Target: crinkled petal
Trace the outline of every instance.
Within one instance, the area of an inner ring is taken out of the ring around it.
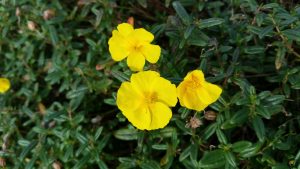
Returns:
[[[160,77],[158,78],[157,78],[153,85],[156,86],[153,89],[154,92],[157,93],[158,101],[162,102],[167,105],[173,107],[176,105],[177,101],[177,99],[176,86],[170,82],[170,81]]]
[[[4,78],[0,78],[0,93],[3,93],[7,91],[10,87],[10,81],[8,79]]]
[[[184,79],[185,80],[191,80],[198,81],[200,83],[204,83],[205,81],[203,72],[200,70],[195,70],[193,71],[188,73]]]
[[[147,42],[149,43],[153,41],[154,37],[154,35],[150,32],[142,28],[137,28],[139,29],[135,29],[133,33],[130,35],[133,36],[141,42]]]
[[[201,101],[207,104],[210,104],[216,101],[220,96],[222,92],[222,90],[219,86],[206,82],[204,83],[203,83],[202,87],[198,90],[199,92],[200,97],[201,95],[200,99],[203,100]]]
[[[156,79],[160,77],[159,73],[158,73],[154,71],[141,71],[143,72],[136,73],[131,76],[130,80],[132,85],[140,91],[146,92],[150,92],[155,87],[154,84],[156,80]]]
[[[141,53],[137,52],[132,52],[132,54],[131,52],[127,58],[127,63],[129,67],[132,71],[139,71],[143,70],[143,68],[145,64],[145,59],[143,55]]]
[[[151,119],[149,127],[148,126],[147,130],[152,130],[162,128],[166,126],[169,122],[172,116],[172,112],[170,108],[166,105],[160,102],[156,102],[156,103],[150,105],[149,107],[150,109]]]
[[[157,45],[147,44],[143,46],[142,45],[141,51],[145,57],[147,61],[149,61],[151,63],[155,63],[157,62],[159,58],[161,53],[161,49],[160,46]]]
[[[124,111],[131,112],[137,109],[142,103],[142,96],[140,92],[134,88],[130,82],[123,82],[117,93],[117,98],[116,102],[118,107],[121,111]]]
[[[185,82],[182,82],[182,84],[181,82],[177,88],[177,92],[180,104],[181,104],[181,106],[191,109],[199,111],[204,110],[208,105],[200,99],[199,91],[198,93],[197,90],[193,89],[194,88],[189,88]]]
[[[127,23],[122,23],[121,25],[120,23],[117,27],[118,31],[125,37],[126,37],[134,31],[134,29],[132,25]]]
[[[114,30],[113,32],[113,36],[110,38],[108,42],[109,46],[109,50],[112,57],[114,61],[120,61],[127,57],[129,52],[126,47],[127,43],[125,39],[118,31]]]
[[[141,106],[136,109],[137,110],[131,111],[122,111],[123,115],[132,123],[132,125],[141,130],[147,129],[148,131],[151,121],[151,116],[150,112],[148,108],[143,106]]]

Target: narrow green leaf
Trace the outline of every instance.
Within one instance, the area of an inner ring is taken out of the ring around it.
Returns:
[[[224,21],[224,19],[220,18],[208,18],[210,19],[205,19],[200,21],[199,28],[201,29],[210,27],[222,24]]]
[[[219,141],[220,143],[227,144],[228,140],[227,142],[227,139],[225,135],[221,130],[222,129],[217,128],[219,129],[216,129],[216,133]]]
[[[250,147],[247,148],[242,151],[240,151],[241,158],[242,157],[246,158],[251,157],[257,155],[257,154],[263,143],[261,142],[259,142],[255,144]]]
[[[191,147],[192,146],[188,146],[180,155],[179,157],[179,161],[183,161],[184,160],[190,155]]]
[[[281,32],[285,35],[283,36],[285,36],[289,39],[291,40],[300,41],[300,31],[299,30],[291,29],[287,29]]]
[[[258,35],[261,40],[264,36],[265,36],[271,32],[272,32],[273,28],[273,26],[268,26],[264,28],[259,32],[259,34]]]
[[[233,151],[238,153],[245,150],[246,149],[252,146],[252,143],[248,141],[237,141],[239,142],[234,142],[236,143],[232,144],[232,147],[231,147]]]
[[[120,129],[116,131],[115,130],[114,135],[115,137],[121,140],[127,140],[125,141],[133,140],[137,140],[138,136],[138,131],[134,129]]]
[[[221,168],[225,165],[226,161],[224,157],[224,153],[223,150],[212,150],[214,151],[207,152],[206,151],[204,155],[199,162],[199,167],[202,168],[206,168],[210,169],[217,168]]]
[[[258,46],[250,46],[252,47],[247,47],[244,49],[245,53],[250,54],[257,54],[264,53],[265,49],[264,47]]]
[[[263,117],[267,119],[270,119],[271,118],[271,114],[268,110],[268,109],[261,105],[258,105],[256,108],[256,112]]]
[[[169,145],[163,144],[156,144],[152,145],[152,148],[158,150],[167,150],[168,146]]]
[[[217,128],[217,123],[212,123],[214,124],[211,124],[204,130],[203,137],[204,140],[207,140],[210,136],[214,134]]]
[[[228,163],[233,167],[236,167],[237,166],[236,161],[236,159],[234,155],[232,155],[234,154],[228,151],[226,151],[225,153],[224,151],[224,155],[227,162]]]
[[[255,132],[258,138],[261,142],[263,142],[265,138],[265,128],[264,124],[262,120],[259,116],[255,116],[253,120],[252,119],[252,124]]]
[[[176,1],[172,3],[173,7],[180,18],[183,22],[184,24],[189,25],[191,23],[191,19],[189,15],[185,9],[184,8],[179,1]]]
[[[49,31],[51,39],[53,45],[56,46],[59,40],[58,37],[56,30],[54,27],[55,26],[50,25],[49,27]]]

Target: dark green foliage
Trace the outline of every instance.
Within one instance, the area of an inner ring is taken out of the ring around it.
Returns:
[[[117,168],[121,169],[132,168],[154,169],[165,168],[221,168],[245,168],[300,169],[300,46],[300,5],[292,1],[227,0],[223,1],[182,0],[178,1],[138,0],[127,1],[91,0],[68,1],[64,0],[43,1],[39,0],[1,0],[0,5],[0,76],[9,78],[12,84],[10,91],[0,96],[0,131],[1,141],[0,160],[6,161],[6,168],[51,168],[58,164],[66,168]],[[173,118],[166,128],[149,132],[135,130],[118,110],[115,104],[116,92],[122,81],[128,80],[131,73],[124,61],[117,63],[110,58],[107,42],[118,23],[127,21],[130,16],[134,17],[136,27],[144,27],[155,34],[155,43],[163,48],[159,62],[155,65],[146,64],[146,69],[156,70],[177,85],[189,70],[202,69],[205,73],[207,80],[221,86],[223,90],[221,98],[207,109],[216,113],[216,119],[206,119],[203,112],[198,113],[179,107],[173,108]],[[191,117],[200,118],[203,124],[194,130],[189,123]],[[47,8],[56,12],[53,18],[44,18],[44,12]]]

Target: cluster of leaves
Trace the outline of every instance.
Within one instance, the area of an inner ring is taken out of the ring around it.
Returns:
[[[10,91],[0,97],[0,134],[1,138],[0,165],[9,168],[57,168],[61,166],[74,169],[85,168],[143,168],[147,169],[170,168],[248,168],[300,169],[300,163],[300,91],[300,47],[300,6],[291,2],[243,0],[209,1],[184,0],[176,1],[141,0],[129,1],[91,0],[68,1],[2,0],[0,4],[0,65],[1,77],[8,77],[13,85]],[[107,47],[107,42],[115,26],[120,22],[125,22],[129,16],[134,16],[136,27],[145,27],[155,34],[156,41],[163,49],[161,58],[155,66],[148,64],[146,69],[159,70],[163,77],[168,77],[174,83],[178,83],[188,71],[197,68],[204,71],[209,81],[220,85],[223,89],[222,97],[203,113],[195,112],[181,108],[173,108],[173,117],[168,127],[150,132],[137,130],[130,125],[115,106],[115,92],[122,81],[128,80],[131,73],[124,62],[116,63],[111,60]],[[194,127],[191,118],[201,119],[200,127]],[[52,10],[52,17],[45,17],[46,10]]]

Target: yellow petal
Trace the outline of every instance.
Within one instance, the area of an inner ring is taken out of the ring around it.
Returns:
[[[166,126],[169,122],[172,116],[172,112],[170,108],[164,104],[159,102],[155,102],[157,103],[151,104],[150,109],[151,119],[149,127],[148,126],[147,130],[152,130],[162,128]]]
[[[147,129],[148,131],[151,121],[151,115],[148,108],[146,107],[141,106],[136,109],[137,110],[131,111],[122,111],[123,115],[132,123],[132,125],[141,130]]]
[[[216,101],[220,96],[222,92],[222,90],[219,86],[209,83],[210,82],[205,82],[201,88],[199,88],[199,93],[201,97],[201,100],[205,103],[210,104]]]
[[[156,80],[159,76],[160,77],[159,73],[158,73],[154,71],[143,71],[136,73],[131,76],[130,80],[132,85],[140,91],[143,92],[147,92],[152,91],[155,86],[154,87],[155,78]]]
[[[193,71],[188,73],[186,77],[185,76],[184,80],[191,80],[196,81],[200,83],[204,83],[205,81],[203,72],[200,70],[195,70]]]
[[[139,71],[143,70],[143,68],[145,64],[145,59],[143,55],[141,53],[137,52],[132,52],[132,54],[131,52],[127,58],[127,63],[129,67],[132,71]]]
[[[153,85],[154,85],[153,90],[157,95],[158,101],[161,102],[162,102],[167,105],[173,107],[176,105],[177,101],[177,99],[176,86],[169,81],[161,77],[160,77],[158,78],[157,78]]]
[[[8,79],[4,78],[0,78],[0,93],[5,93],[10,87],[10,81]]]
[[[142,28],[138,28],[140,29],[135,29],[132,35],[133,36],[137,39],[142,42],[147,42],[149,43],[153,41],[154,37],[154,35],[150,32]]]
[[[118,31],[114,30],[113,32],[113,36],[110,38],[108,42],[109,46],[109,50],[113,60],[118,61],[120,61],[127,57],[129,52],[126,47],[127,43],[125,39]]]
[[[134,30],[133,26],[127,23],[121,23],[123,24],[119,24],[117,27],[118,31],[125,37],[132,33]]]
[[[147,44],[143,46],[142,45],[141,51],[145,57],[147,61],[149,61],[151,63],[156,63],[158,60],[160,56],[161,50],[160,46],[157,45]]]
[[[209,105],[207,104],[201,100],[201,97],[198,92],[194,89],[189,87],[187,83],[186,85],[186,82],[181,82],[177,88],[177,92],[180,104],[181,104],[181,106],[191,109],[199,111],[203,110]]]
[[[123,82],[117,93],[117,98],[116,102],[118,107],[121,111],[133,111],[137,109],[142,103],[141,101],[142,96],[140,92],[134,88],[130,82]]]

